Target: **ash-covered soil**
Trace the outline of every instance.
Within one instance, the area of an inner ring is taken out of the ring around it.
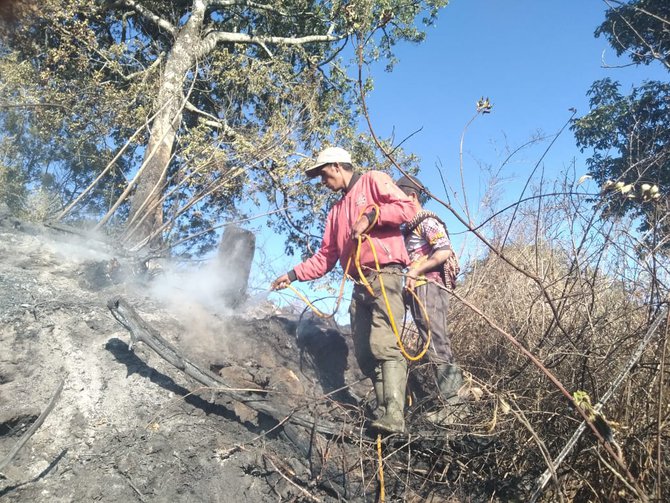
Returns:
[[[276,421],[193,381],[142,343],[129,349],[130,334],[111,314],[106,302],[120,295],[155,329],[194,363],[218,373],[232,386],[240,390],[271,389],[279,403],[318,396],[359,379],[347,339],[334,332],[322,332],[318,344],[305,350],[305,336],[300,344],[296,335],[298,316],[282,313],[266,301],[248,301],[233,312],[215,303],[203,304],[195,296],[175,295],[186,282],[177,275],[161,285],[162,278],[174,273],[167,272],[154,276],[101,241],[14,221],[6,216],[0,224],[0,462],[4,459],[49,403],[62,380],[65,385],[49,416],[13,459],[0,472],[0,499],[7,501],[204,502],[303,500],[334,500],[332,493],[320,494],[316,484],[307,492],[286,479],[309,480],[310,462],[302,462]],[[335,407],[346,412],[353,395],[367,393],[365,383],[339,395]]]
[[[432,369],[421,362],[414,363],[409,377],[411,402],[406,412],[408,434],[379,437],[368,428],[372,397],[370,381],[363,379],[354,360],[349,330],[301,312],[282,312],[263,295],[226,307],[237,270],[217,261],[186,271],[129,256],[105,242],[60,228],[36,226],[0,214],[0,500],[28,502],[172,502],[359,501],[468,502],[518,500],[520,480],[498,476],[495,453],[501,447],[489,432],[492,405],[485,400],[471,403],[460,423],[438,426],[426,420],[426,412],[441,407],[430,380]]]

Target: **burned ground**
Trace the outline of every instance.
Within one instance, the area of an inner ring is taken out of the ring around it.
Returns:
[[[0,232],[0,321],[0,462],[47,406],[62,381],[63,389],[45,422],[1,471],[0,496],[8,501],[376,501],[379,497],[379,465],[376,440],[367,430],[364,414],[370,386],[357,371],[346,330],[297,314],[282,312],[269,303],[249,300],[234,311],[185,299],[175,303],[155,299],[152,286],[157,280],[104,242],[4,219]],[[467,486],[453,489],[474,475],[467,465],[473,451],[490,441],[457,443],[446,432],[426,429],[416,407],[408,412],[412,435],[383,440],[386,499],[450,501]],[[204,385],[169,363],[143,342],[129,347],[131,333],[109,312],[109,299],[122,299],[145,325],[196,366],[222,386]],[[496,490],[479,474],[468,499],[477,500]]]

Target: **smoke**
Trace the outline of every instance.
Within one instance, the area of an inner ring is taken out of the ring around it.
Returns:
[[[189,267],[165,266],[157,276],[152,280],[148,294],[162,304],[179,323],[182,328],[179,334],[179,344],[188,348],[188,353],[210,362],[225,361],[225,354],[245,354],[252,349],[240,347],[240,342],[235,336],[236,332],[234,314],[239,314],[246,296],[241,285],[246,279],[245,272],[218,259],[213,259],[197,267]]]
[[[254,349],[240,347],[241,341],[232,336],[238,332],[235,325],[247,316],[262,317],[276,314],[276,308],[267,300],[268,290],[247,294],[251,265],[254,256],[253,241],[248,239],[245,245],[230,247],[198,265],[186,265],[159,259],[151,259],[148,264],[149,274],[144,268],[144,263],[136,257],[127,256],[123,251],[109,244],[109,237],[92,233],[84,235],[26,226],[24,230],[29,231],[30,237],[26,236],[24,250],[17,254],[16,261],[30,260],[66,273],[83,287],[110,297],[120,293],[138,304],[142,298],[156,302],[142,305],[160,331],[164,331],[192,355],[253,353]]]
[[[72,236],[67,241],[59,240],[50,240],[47,244],[47,249],[55,255],[68,262],[79,264],[92,261],[107,261],[112,259],[116,255],[113,250],[94,234],[92,233],[85,236]]]
[[[163,269],[152,282],[150,295],[174,308],[190,304],[197,304],[213,313],[230,314],[244,293],[230,285],[239,285],[243,279],[233,267],[227,267],[220,261],[215,259],[198,267],[186,268],[171,267]]]

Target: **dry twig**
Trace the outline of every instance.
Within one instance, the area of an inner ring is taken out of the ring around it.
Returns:
[[[53,409],[61,393],[64,386],[64,380],[61,381],[57,389],[46,408],[32,425],[26,431],[8,454],[0,463],[0,471],[6,467],[42,424]]]

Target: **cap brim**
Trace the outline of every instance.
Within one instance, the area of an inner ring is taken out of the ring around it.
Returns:
[[[395,184],[404,192],[411,191],[415,193],[419,194],[425,190],[424,186],[421,183],[413,181],[405,177],[399,181]]]
[[[320,169],[328,163],[324,162],[325,163],[320,163],[313,166],[309,168],[304,171],[305,175],[309,178],[313,178],[317,176],[318,176],[319,172]]]

